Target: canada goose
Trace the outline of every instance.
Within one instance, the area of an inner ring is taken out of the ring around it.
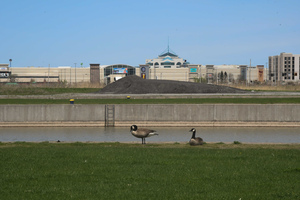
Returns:
[[[142,139],[142,144],[146,144],[145,139],[146,137],[155,136],[153,135],[158,135],[155,130],[152,130],[143,128],[139,128],[135,125],[132,125],[130,129],[131,134],[136,137]]]
[[[192,136],[189,142],[190,145],[202,145],[203,143],[203,139],[199,137],[195,137],[196,133],[196,130],[197,129],[193,128],[189,131],[194,133],[192,135]]]

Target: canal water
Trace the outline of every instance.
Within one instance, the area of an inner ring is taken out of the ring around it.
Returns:
[[[53,142],[57,141],[68,142],[141,142],[141,139],[133,137],[129,131],[130,127],[82,127],[78,128],[64,127],[2,127],[0,130],[0,142],[15,142],[19,141],[32,142],[42,142],[46,141]],[[295,127],[217,127],[195,127],[197,131],[196,136],[198,137],[202,137],[205,142],[229,142],[238,141],[244,143],[300,143],[300,133],[299,128]],[[157,131],[159,135],[151,137],[146,139],[146,142],[152,143],[167,142],[188,142],[191,136],[190,127],[150,127]]]

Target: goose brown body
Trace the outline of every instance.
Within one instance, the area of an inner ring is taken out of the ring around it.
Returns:
[[[146,137],[150,137],[156,135],[158,135],[155,130],[143,128],[139,128],[135,125],[132,125],[130,129],[131,134],[136,137],[142,139],[142,144],[146,144],[145,139]]]
[[[198,137],[195,137],[196,133],[196,129],[194,128],[193,128],[189,131],[194,133],[192,135],[192,136],[189,142],[189,144],[193,146],[196,145],[202,145],[204,143],[202,138]]]

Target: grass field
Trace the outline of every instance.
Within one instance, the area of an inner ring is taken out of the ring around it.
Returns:
[[[30,85],[0,85],[0,95],[49,95],[67,93],[85,93],[98,92],[104,86],[85,84],[80,84],[71,86],[62,84],[60,85],[37,85],[34,84]],[[300,85],[275,85],[271,86],[267,85],[229,85],[229,86],[245,90],[252,91],[264,91],[285,92],[300,92]],[[228,86],[227,84],[223,86]]]
[[[300,145],[286,145],[214,144],[206,144],[202,146],[192,147],[186,144],[149,144],[145,145],[137,144],[107,143],[0,143],[0,197],[5,200],[16,199],[113,199],[229,199],[261,199],[268,200],[281,199],[296,200],[300,199]]]
[[[181,98],[175,99],[131,99],[129,100],[124,98],[122,99],[75,99],[75,104],[205,104],[212,103],[210,104],[225,103],[250,104],[276,104],[280,103],[287,104],[300,104],[300,97],[288,98],[273,97],[263,98],[241,98],[237,97],[235,98],[193,98],[185,99]],[[19,85],[21,86],[0,86],[0,95],[50,95],[59,94],[82,93],[91,93],[96,92],[100,90],[100,88],[84,88],[62,87],[45,87],[25,86]],[[0,104],[70,104],[69,99],[15,99],[10,98],[6,99],[0,99]],[[283,91],[297,91],[297,86],[290,87],[275,87],[276,89],[282,88]],[[275,88],[273,87],[261,87],[267,91]],[[291,90],[292,87],[296,90]],[[251,89],[246,87],[245,89]]]
[[[79,88],[55,87],[43,87],[25,86],[0,86],[0,95],[51,95],[55,94],[74,93],[89,93],[96,92],[100,90],[100,88]]]

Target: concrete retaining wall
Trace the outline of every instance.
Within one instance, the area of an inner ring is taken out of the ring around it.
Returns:
[[[139,121],[188,121],[186,122],[195,121],[218,121],[222,122],[227,121],[235,121],[258,122],[264,121],[281,122],[300,122],[300,105],[296,104],[277,104],[267,105],[257,104],[253,105],[249,104],[188,104],[180,104],[160,105],[150,104],[148,105],[116,105],[116,121],[128,120]]]
[[[197,122],[300,122],[300,104],[273,104],[269,105],[257,104],[254,105],[250,104],[169,104],[165,105],[157,104],[140,104],[136,105],[126,104],[115,105],[115,121],[121,123],[126,121],[133,122],[148,122],[159,123],[170,122],[174,123]],[[105,105],[96,105],[98,104],[86,105],[75,104],[73,105],[25,105],[0,105],[0,122],[4,123],[7,122],[89,122],[94,121],[102,124],[105,120]]]
[[[68,121],[105,121],[104,115],[105,109],[105,105],[51,105],[47,104],[47,105],[40,104],[32,105],[27,105],[24,104],[20,105],[0,105],[0,122],[35,122]]]

